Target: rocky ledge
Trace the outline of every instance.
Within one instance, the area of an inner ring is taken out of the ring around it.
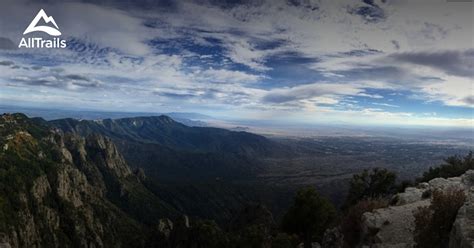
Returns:
[[[446,179],[442,178],[436,178],[426,183],[422,183],[415,187],[407,187],[403,193],[396,194],[392,200],[392,206],[363,214],[363,240],[367,247],[376,248],[395,248],[415,247],[414,235],[415,223],[414,212],[420,207],[431,205],[431,192],[438,190],[459,189],[464,191],[466,196],[466,200],[463,206],[459,210],[450,235],[449,248],[470,248],[474,247],[474,170],[470,170],[461,176]]]

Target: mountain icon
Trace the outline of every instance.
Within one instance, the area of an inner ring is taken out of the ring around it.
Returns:
[[[41,9],[33,20],[23,33],[23,35],[33,32],[35,32],[39,31],[44,32],[52,36],[59,36],[62,34],[59,30],[59,28],[54,19],[52,16],[47,16],[47,15],[43,9]],[[39,22],[42,18],[45,23],[52,23],[56,28],[48,26],[37,26]]]

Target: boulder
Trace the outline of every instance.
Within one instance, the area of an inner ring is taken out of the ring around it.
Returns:
[[[394,198],[394,205],[403,205],[419,201],[422,199],[425,192],[429,191],[429,189],[420,188],[416,187],[406,187],[405,192],[397,194]]]
[[[464,189],[464,186],[460,177],[456,177],[452,178],[447,178],[449,179],[441,178],[437,178],[433,179],[428,182],[430,187],[431,191],[440,190],[444,191],[450,188],[453,189],[457,188],[462,189]]]
[[[164,219],[160,219],[158,225],[158,229],[159,233],[163,234],[165,236],[163,237],[169,238],[172,230],[173,230],[173,223],[170,219],[166,218]]]
[[[391,206],[387,208],[378,209],[364,214],[362,218],[363,232],[363,242],[371,245],[371,247],[414,247],[415,244],[413,234],[415,226],[414,221],[413,211],[416,211],[419,207],[428,206],[430,203],[429,199],[398,206]]]
[[[467,199],[465,203],[459,210],[456,219],[454,223],[450,235],[449,248],[474,248],[474,187],[471,188],[467,196]]]
[[[362,239],[363,245],[374,248],[415,247],[414,236],[415,223],[414,222],[414,213],[420,207],[428,206],[431,204],[430,193],[436,190],[461,189],[466,193],[466,202],[460,209],[458,213],[450,235],[450,248],[474,248],[474,170],[470,170],[461,176],[446,179],[442,178],[436,178],[431,180],[427,183],[422,183],[414,187],[407,187],[403,193],[397,194],[392,200],[393,206],[379,209],[363,214],[362,225],[363,232]]]

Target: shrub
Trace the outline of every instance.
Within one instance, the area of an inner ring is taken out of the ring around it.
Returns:
[[[452,156],[445,159],[445,164],[441,165],[438,167],[431,167],[428,171],[424,173],[422,177],[416,181],[422,182],[426,182],[432,179],[440,177],[445,178],[452,177],[456,177],[464,174],[467,170],[474,169],[474,163],[473,152],[471,151],[464,157],[456,156]]]
[[[420,207],[414,215],[415,219],[415,242],[417,243],[417,247],[422,248],[428,248],[447,247],[449,240],[449,235],[459,209],[463,204],[465,200],[465,196],[463,190],[454,189],[450,189],[445,192],[441,191],[434,191],[432,194],[432,201],[430,207]]]
[[[391,199],[390,197],[389,205],[392,206],[397,204],[400,200],[400,199],[399,195],[394,195]]]
[[[350,182],[350,187],[348,195],[345,203],[343,208],[347,208],[363,199],[370,198],[378,198],[387,196],[393,193],[396,189],[396,174],[385,169],[375,168],[370,171],[365,169],[362,173],[353,175],[353,177]]]
[[[422,195],[422,199],[426,199],[431,197],[432,192],[431,190],[427,190],[423,192]]]
[[[388,206],[387,200],[383,199],[365,199],[360,201],[356,204],[350,207],[345,213],[342,219],[341,224],[341,231],[344,236],[344,242],[346,247],[356,247],[360,243],[360,239],[362,230],[361,225],[362,220],[362,216],[364,213],[373,211],[374,209],[383,208]]]
[[[275,226],[272,214],[265,206],[257,204],[247,204],[234,218],[229,225],[234,238],[233,244],[237,247],[256,248],[269,247],[271,242],[271,233]]]
[[[279,233],[273,238],[271,247],[274,248],[293,248],[297,246],[297,242],[295,242],[295,237],[289,235],[284,233]]]
[[[336,217],[336,211],[334,207],[327,199],[322,197],[312,188],[306,188],[298,191],[293,204],[283,218],[282,224],[283,230],[290,234],[296,234],[304,242],[304,248],[311,247],[311,243],[315,240],[320,241],[324,232],[334,221]]]
[[[196,221],[189,231],[189,241],[188,245],[192,247],[201,248],[218,248],[226,246],[226,239],[225,234],[214,221],[206,220],[202,220],[200,221]]]
[[[404,180],[400,182],[396,187],[396,192],[399,193],[400,193],[404,192],[407,187],[412,187],[416,185],[411,181],[409,180]]]

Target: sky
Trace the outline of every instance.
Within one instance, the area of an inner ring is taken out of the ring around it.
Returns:
[[[156,1],[147,0],[53,1],[0,0],[0,104],[114,111],[167,112],[198,112],[216,117],[291,123],[324,124],[338,123],[364,125],[409,125],[474,127],[474,22],[473,3],[465,0],[292,0],[216,1],[212,0]],[[23,37],[49,37],[39,33],[22,34],[40,9],[53,17],[67,43],[67,49],[37,49],[17,48]]]

